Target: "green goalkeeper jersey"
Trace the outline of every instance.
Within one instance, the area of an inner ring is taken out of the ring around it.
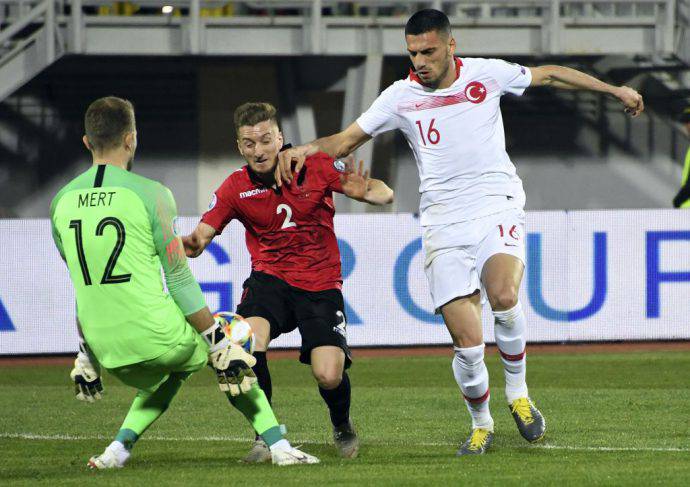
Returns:
[[[199,286],[188,267],[181,240],[175,233],[176,205],[171,193],[165,186],[112,165],[96,165],[74,179],[58,192],[51,205],[52,234],[56,245],[68,268],[76,292],[77,314],[85,340],[100,363],[108,369],[153,359],[165,353],[178,344],[186,325],[185,316],[200,310],[206,305]],[[161,273],[162,265],[169,294],[164,289]]]

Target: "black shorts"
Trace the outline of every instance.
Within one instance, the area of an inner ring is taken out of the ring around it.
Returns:
[[[272,340],[283,334],[298,328],[302,339],[300,354],[300,363],[311,364],[310,354],[313,349],[320,346],[336,346],[344,351],[346,358],[345,369],[351,365],[351,355],[346,338],[346,320],[343,297],[340,290],[308,291],[294,287],[277,277],[262,272],[252,271],[249,278],[244,282],[241,302],[237,308],[237,313],[245,318],[256,317],[266,318],[270,325],[270,336]]]

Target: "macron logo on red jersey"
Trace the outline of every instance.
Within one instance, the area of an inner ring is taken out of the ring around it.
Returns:
[[[242,199],[250,197],[267,192],[269,190],[266,188],[255,188],[257,189],[247,190],[249,191],[240,192],[239,195],[240,199]]]

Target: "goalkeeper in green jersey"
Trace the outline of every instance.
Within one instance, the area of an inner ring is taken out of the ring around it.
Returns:
[[[208,363],[216,372],[220,388],[270,444],[274,463],[279,465],[317,463],[318,459],[292,447],[283,437],[273,412],[250,369],[255,363],[254,357],[227,339],[219,321],[211,315],[198,285],[189,270],[181,241],[175,232],[176,204],[166,186],[130,172],[137,144],[134,110],[130,102],[116,97],[105,97],[92,102],[86,113],[84,143],[93,155],[93,166],[74,179],[58,192],[51,205],[52,234],[56,245],[67,265],[76,295],[80,345],[74,368],[71,373],[78,399],[92,402],[101,397],[100,367],[139,391],[115,439],[102,454],[91,458],[88,464],[91,468],[115,468],[124,466],[136,441],[167,408],[185,380]],[[162,266],[168,291],[164,290],[160,271]]]

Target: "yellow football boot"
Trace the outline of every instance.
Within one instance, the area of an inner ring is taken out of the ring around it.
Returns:
[[[540,412],[528,397],[524,397],[513,401],[509,406],[512,415],[517,425],[520,434],[529,442],[536,442],[542,440],[545,434],[546,428],[545,420]]]
[[[493,440],[493,431],[481,428],[474,428],[470,436],[462,445],[456,453],[456,456],[484,454],[491,444]]]

